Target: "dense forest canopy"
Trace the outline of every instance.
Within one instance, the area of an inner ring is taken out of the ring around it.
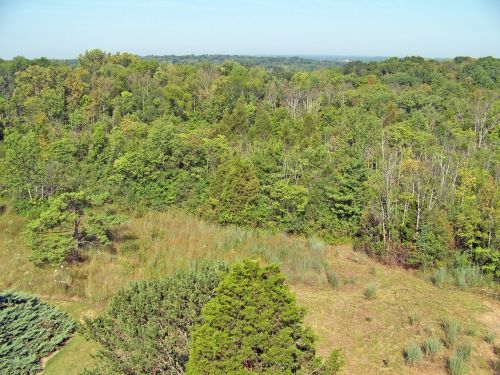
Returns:
[[[0,194],[12,200],[17,211],[35,215],[48,208],[63,193],[105,194],[114,207],[163,210],[176,206],[223,224],[236,224],[306,235],[318,235],[331,242],[355,239],[357,246],[384,261],[415,267],[474,263],[500,278],[500,200],[499,175],[500,59],[459,57],[443,61],[427,60],[416,56],[304,69],[298,62],[298,69],[242,64],[234,61],[179,64],[143,58],[127,53],[109,54],[96,49],[81,54],[75,65],[43,59],[28,60],[20,57],[0,62]]]

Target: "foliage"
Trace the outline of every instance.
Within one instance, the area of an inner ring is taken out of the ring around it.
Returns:
[[[103,196],[90,196],[81,191],[76,193],[65,193],[51,198],[48,203],[47,208],[41,212],[40,216],[29,224],[27,231],[28,244],[33,250],[32,260],[35,264],[40,265],[48,264],[57,265],[67,261],[76,261],[81,258],[83,249],[99,245],[106,245],[111,243],[111,231],[115,226],[124,221],[124,217],[115,215],[107,211],[98,212],[94,209],[103,205]]]
[[[39,372],[42,368],[40,360],[54,351],[74,333],[74,324],[67,315],[37,298],[29,295],[7,291],[0,293],[0,340],[0,374],[33,374]]]
[[[449,61],[437,61],[414,57],[343,63],[295,58],[234,56],[226,62],[227,56],[152,56],[145,58],[126,53],[111,54],[91,49],[71,63],[44,59],[28,60],[20,57],[0,62],[0,195],[12,199],[17,210],[32,216],[48,205],[49,198],[82,190],[94,195],[107,192],[115,205],[125,208],[182,208],[223,224],[236,224],[320,238],[330,243],[356,239],[357,247],[385,262],[417,268],[450,267],[456,256],[466,255],[468,263],[499,279],[500,195],[498,180],[498,162],[500,94],[499,59],[489,57],[476,59],[460,57]],[[43,255],[41,261],[61,262],[63,249],[49,259]]]
[[[97,354],[98,368],[89,371],[90,373],[101,374],[105,373],[114,374],[183,374],[189,355],[190,329],[201,321],[201,308],[216,295],[215,289],[219,282],[223,268],[219,269],[204,266],[197,270],[191,271],[181,271],[169,278],[161,280],[135,282],[122,289],[112,300],[106,312],[93,320],[86,318],[80,328],[85,337],[100,344],[101,348]]]
[[[262,373],[272,374],[285,373],[295,373],[311,364],[315,357],[314,336],[310,330],[302,328],[304,311],[296,306],[295,299],[284,284],[284,278],[276,265],[262,267],[252,260],[234,266],[227,276],[222,280],[216,290],[217,294],[202,310],[202,324],[196,327],[193,333],[187,372],[193,374],[239,373],[243,374]],[[338,354],[326,363],[327,367],[339,362]]]

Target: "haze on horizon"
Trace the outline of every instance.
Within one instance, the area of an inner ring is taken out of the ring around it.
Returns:
[[[307,1],[289,0],[216,0],[212,1],[194,0],[146,0],[142,1],[122,0],[66,0],[0,0],[0,58],[8,59],[18,55],[27,57],[74,58],[87,49],[99,48],[109,52],[126,51],[141,55],[190,54],[293,55],[397,56],[418,55],[426,57],[483,56],[500,56],[500,0],[445,0],[441,1],[423,0],[416,2],[400,0],[353,1],[345,0],[311,0]]]

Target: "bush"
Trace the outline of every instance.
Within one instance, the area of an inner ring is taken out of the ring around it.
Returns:
[[[203,323],[193,331],[187,374],[217,374],[238,373],[245,374],[254,373],[285,374],[294,373],[303,368],[322,365],[315,355],[314,336],[311,331],[302,327],[304,311],[296,305],[295,299],[284,283],[285,280],[277,265],[262,267],[255,261],[246,261],[241,264],[235,265],[228,275],[222,280],[216,290],[216,297],[206,304],[202,312]]]
[[[429,337],[424,340],[423,346],[425,354],[430,357],[434,357],[443,349],[443,345],[440,339],[439,339],[435,337]]]
[[[463,375],[467,373],[468,369],[467,370],[467,365],[465,359],[461,357],[459,353],[455,350],[451,355],[448,361],[447,366],[449,371],[451,375]]]
[[[374,299],[376,298],[377,290],[376,286],[372,284],[371,284],[364,290],[363,294],[365,298],[369,300]]]
[[[451,347],[457,340],[461,330],[460,324],[456,321],[451,319],[448,319],[443,322],[443,327],[445,335],[445,340],[444,340],[447,347]]]
[[[420,347],[417,343],[413,342],[412,342],[405,348],[404,353],[405,359],[407,364],[411,366],[413,366],[419,364],[423,359],[423,355],[422,351]]]
[[[95,374],[112,373],[149,374],[153,373],[176,374],[184,372],[189,355],[190,330],[192,326],[201,322],[201,309],[215,294],[215,289],[219,282],[222,268],[204,267],[197,270],[180,272],[167,279],[132,283],[120,291],[112,300],[107,311],[101,316],[93,320],[85,319],[80,329],[85,337],[100,344],[101,348],[97,353],[98,367],[90,371]]]
[[[74,325],[71,319],[64,313],[33,296],[25,294],[10,292],[2,292],[0,296],[0,374],[33,374],[42,370],[40,360],[54,351],[74,333]]]

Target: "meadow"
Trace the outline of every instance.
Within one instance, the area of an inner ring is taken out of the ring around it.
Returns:
[[[450,372],[449,360],[453,352],[465,345],[470,345],[471,352],[466,364],[470,374],[489,374],[495,359],[495,334],[500,326],[500,304],[494,290],[487,293],[479,287],[462,289],[452,284],[438,287],[422,273],[379,264],[362,253],[353,251],[350,245],[330,246],[320,240],[229,226],[223,227],[203,221],[181,211],[133,215],[116,230],[112,246],[95,250],[83,264],[58,268],[36,269],[28,260],[30,253],[23,240],[23,230],[26,220],[7,209],[0,219],[0,289],[12,289],[34,293],[66,312],[76,320],[84,316],[94,316],[105,308],[110,298],[129,281],[161,278],[204,262],[224,261],[230,264],[248,258],[279,263],[299,303],[307,309],[305,323],[318,334],[318,354],[325,355],[334,348],[342,348],[347,361],[344,374],[445,374]],[[76,374],[92,362],[93,345],[77,334],[58,352],[45,361],[45,374]],[[451,343],[431,356],[426,354],[413,365],[409,365],[405,350],[412,342],[424,348],[424,341],[434,337],[444,343],[447,339],[446,321],[456,321],[457,331]]]

